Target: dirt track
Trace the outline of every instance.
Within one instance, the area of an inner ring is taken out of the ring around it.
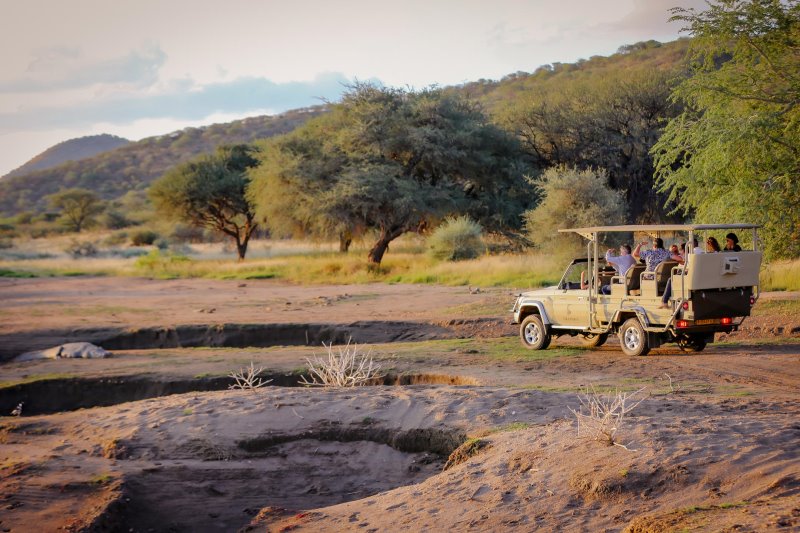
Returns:
[[[797,448],[800,394],[800,317],[782,314],[752,317],[746,330],[691,356],[667,345],[640,359],[622,355],[615,338],[599,349],[586,350],[574,339],[560,339],[546,352],[528,352],[520,347],[507,315],[516,291],[393,285],[298,287],[269,282],[167,281],[73,278],[0,281],[0,359],[63,342],[127,334],[132,345],[103,360],[52,360],[1,364],[2,381],[20,383],[0,390],[4,408],[28,394],[66,402],[66,389],[107,398],[111,407],[0,420],[1,529],[23,530],[32,523],[71,530],[232,530],[253,522],[260,529],[305,528],[310,531],[520,528],[634,531],[712,530],[751,531],[793,530],[799,525],[800,453]],[[196,392],[126,404],[145,390],[166,392],[165,383],[217,381],[224,390],[226,373],[253,360],[279,380],[289,377],[320,349],[315,331],[348,335],[371,345],[375,359],[393,376],[414,376],[416,386],[337,391],[271,387],[257,393]],[[588,384],[602,390],[646,388],[649,396],[628,438],[637,442],[638,452],[614,452],[590,442],[576,444],[568,406],[575,403],[576,391]],[[469,436],[483,435],[489,450],[440,475],[444,455]],[[271,326],[225,348],[239,325]],[[115,382],[135,382],[130,396],[111,394]],[[706,506],[705,516],[679,511],[689,505]],[[209,349],[186,343],[189,338],[219,344]],[[610,479],[623,471],[633,473],[623,481]],[[521,424],[518,430],[495,432],[511,424]],[[52,380],[25,385],[38,377]],[[241,442],[262,442],[255,449]]]

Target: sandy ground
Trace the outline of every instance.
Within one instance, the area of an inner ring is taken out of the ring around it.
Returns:
[[[781,313],[753,318],[746,330],[691,356],[667,346],[643,358],[624,357],[613,339],[600,349],[586,350],[573,339],[559,340],[546,352],[529,353],[518,346],[506,314],[515,291],[395,285],[297,287],[268,282],[163,281],[79,278],[69,279],[0,280],[0,344],[7,355],[110,330],[221,324],[368,324],[404,331],[398,341],[371,344],[375,359],[392,374],[416,376],[417,385],[365,387],[343,390],[270,386],[256,391],[194,392],[45,415],[0,418],[0,530],[7,531],[382,531],[800,531],[800,333],[793,332],[800,317]],[[277,376],[300,368],[321,347],[284,345],[258,348],[136,348],[115,351],[111,359],[2,363],[0,378],[7,385],[48,378],[55,383],[81,376],[108,380],[136,378],[158,380],[220,375],[253,360]],[[597,441],[579,431],[571,409],[580,409],[580,389],[589,385],[600,391],[637,390],[642,401],[618,427],[615,446]],[[773,300],[797,295],[766,295]]]

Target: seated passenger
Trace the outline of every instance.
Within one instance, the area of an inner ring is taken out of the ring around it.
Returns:
[[[743,251],[741,247],[738,243],[738,238],[736,234],[731,232],[726,235],[726,243],[725,247],[723,251],[728,252],[738,252]]]
[[[636,263],[636,261],[631,255],[631,248],[629,244],[624,244],[620,246],[620,256],[612,256],[614,249],[608,249],[605,258],[606,262],[614,267],[618,275],[624,278],[625,275],[628,269]],[[610,285],[603,285],[600,292],[607,295],[611,293],[610,289]]]
[[[687,244],[683,243],[684,248],[682,256],[678,251],[678,246],[673,244],[670,249],[671,256],[670,259],[682,265],[686,263],[684,257],[686,254],[686,248]],[[662,298],[662,302],[659,308],[670,308],[669,301],[671,294],[671,275],[666,284]]]
[[[716,238],[712,236],[707,239],[706,244],[706,249],[707,253],[721,252],[720,246]]]
[[[649,244],[646,240],[638,244],[632,255],[634,258],[644,260],[647,266],[646,270],[649,272],[654,272],[657,265],[663,261],[670,259],[671,255],[670,252],[664,249],[663,241],[660,237],[653,240],[653,248],[649,250],[640,251],[642,246]]]

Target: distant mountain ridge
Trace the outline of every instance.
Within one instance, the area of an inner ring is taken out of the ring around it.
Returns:
[[[121,137],[108,134],[100,134],[72,139],[54,145],[19,167],[9,172],[0,179],[23,175],[53,167],[69,161],[77,161],[129,144],[129,140]]]
[[[188,128],[168,134],[128,143],[83,159],[68,161],[57,166],[0,179],[0,216],[12,216],[24,212],[44,212],[47,208],[46,196],[67,188],[83,188],[95,191],[103,200],[117,198],[132,190],[143,190],[173,166],[194,158],[200,154],[213,152],[219,145],[245,143],[291,131],[304,122],[327,111],[327,105],[292,110],[275,116],[261,116],[198,128]]]

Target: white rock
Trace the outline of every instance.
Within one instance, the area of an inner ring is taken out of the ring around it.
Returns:
[[[67,343],[46,350],[26,352],[16,357],[13,361],[25,361],[45,359],[74,358],[86,358],[88,359],[109,357],[111,354],[103,348],[87,342],[78,342],[76,343]]]

